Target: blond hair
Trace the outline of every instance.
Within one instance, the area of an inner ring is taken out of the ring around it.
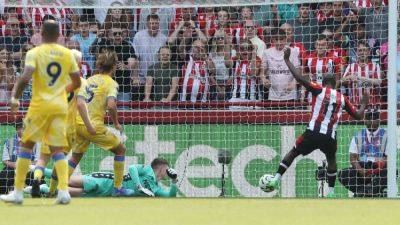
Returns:
[[[114,67],[118,60],[117,55],[114,51],[108,50],[103,53],[100,53],[97,58],[96,63],[96,67],[101,71],[99,72],[107,73],[111,73],[114,68]]]

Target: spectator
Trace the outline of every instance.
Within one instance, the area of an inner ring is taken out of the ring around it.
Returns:
[[[244,41],[239,44],[237,56],[232,58],[229,62],[229,67],[232,68],[232,76],[233,82],[232,93],[232,97],[230,101],[255,101],[259,100],[260,90],[259,92],[258,82],[261,64],[261,60],[257,56],[256,50],[250,41]]]
[[[40,29],[42,24],[46,18],[50,17],[59,23],[60,29],[60,35],[65,37],[69,36],[69,27],[71,27],[71,17],[75,13],[70,9],[65,7],[65,3],[60,0],[51,1],[51,5],[54,7],[43,7],[44,6],[48,6],[49,4],[48,0],[38,0],[31,3],[32,7],[26,8],[26,18],[31,21],[26,21],[32,23],[32,26],[36,33],[40,33]],[[38,5],[42,7],[36,7],[35,5]]]
[[[243,25],[244,31],[244,38],[251,41],[252,45],[256,47],[257,57],[262,58],[263,53],[266,48],[266,45],[263,40],[260,39],[256,34],[256,27],[253,21],[254,20],[248,20],[244,22],[244,27]]]
[[[21,58],[21,46],[26,43],[28,42],[28,37],[24,35],[21,34],[20,25],[20,23],[18,19],[14,18],[11,18],[7,20],[6,30],[8,34],[4,37],[0,37],[0,45],[5,45],[6,48],[10,55],[11,60],[15,61],[18,66]]]
[[[194,21],[187,22],[181,20],[175,31],[169,36],[168,40],[168,44],[172,46],[172,62],[176,62],[180,68],[185,63],[189,56],[188,52],[189,52],[192,46],[194,40],[200,40],[204,43],[207,43],[207,38],[201,30],[195,27]]]
[[[119,101],[126,102],[130,102],[132,99],[132,92],[139,92],[139,88],[138,63],[135,53],[134,47],[128,42],[122,39],[122,29],[116,25],[110,31],[112,35],[110,35],[106,38],[103,39],[98,43],[95,42],[94,50],[97,54],[103,52],[107,49],[114,51],[118,57],[118,62],[116,67],[115,78],[116,81],[119,85],[119,89],[117,99]],[[135,99],[136,101],[137,95]]]
[[[1,46],[0,47],[0,102],[8,102],[13,86],[15,82],[15,73],[12,59],[10,58],[10,54],[7,50],[7,49]]]
[[[222,9],[220,10],[219,10],[217,14],[217,18],[216,23],[210,25],[212,26],[208,27],[210,28],[206,27],[205,32],[206,30],[206,34],[209,38],[213,37],[217,30],[221,30],[225,32],[227,37],[231,36],[233,34],[233,30],[231,29],[230,28],[230,20],[229,22],[230,17],[227,10]]]
[[[332,2],[323,2],[318,5],[319,8],[316,15],[317,19],[320,24],[326,21],[327,19],[332,18],[334,17],[334,13]]]
[[[370,8],[365,10],[365,24],[369,25],[365,27],[368,29],[366,30],[368,35],[373,38],[377,39],[380,43],[383,43],[388,41],[388,6],[386,6],[382,5],[382,0],[371,0],[373,7]]]
[[[171,52],[168,47],[164,46],[159,49],[158,56],[158,62],[155,64],[150,66],[147,71],[145,91],[145,96],[144,101],[162,101],[167,102],[175,100],[177,95],[179,83],[179,72],[178,68],[176,64],[171,63]]]
[[[134,28],[134,31],[137,32],[141,30],[146,29],[147,23],[147,19],[148,15],[152,14],[156,14],[159,16],[160,22],[160,29],[161,33],[168,37],[169,33],[168,27],[175,17],[175,9],[173,8],[143,8],[141,9],[140,10],[140,21],[138,26],[140,26],[138,28]],[[135,18],[137,18],[136,16],[135,14]]]
[[[347,51],[343,48],[339,47],[342,45],[341,42],[334,39],[334,35],[329,29],[325,29],[322,33],[322,35],[325,35],[328,45],[328,54],[327,52],[328,57],[333,58],[336,64],[340,67],[339,70],[342,74],[344,71],[347,65],[348,59],[348,55]]]
[[[279,4],[277,7],[279,12],[280,20],[281,18],[283,22],[284,21],[292,20],[298,17],[299,12],[298,7],[298,5],[294,4]]]
[[[0,194],[4,194],[8,193],[8,191],[13,189],[14,183],[14,177],[19,146],[21,142],[21,139],[23,127],[22,121],[17,121],[15,124],[16,133],[11,137],[7,139],[4,143],[2,158],[2,160],[4,167],[2,171],[0,171]],[[40,144],[36,144],[33,150],[31,161],[32,161],[32,167],[34,166],[39,157],[40,151]],[[30,184],[33,179],[33,172],[29,172],[27,176],[26,183],[28,185],[32,185]]]
[[[231,57],[231,44],[227,41],[225,32],[219,29],[212,38],[211,41],[211,49],[209,57],[215,66],[215,73],[216,85],[211,88],[211,100],[225,100],[230,98],[229,88],[230,88],[229,80],[230,76],[229,77],[230,70],[229,66],[227,62]]]
[[[79,44],[79,48],[82,53],[82,57],[83,61],[85,61],[89,63],[91,69],[95,68],[94,64],[95,60],[95,58],[90,52],[90,47],[94,42],[96,39],[96,35],[91,32],[90,31],[89,27],[90,29],[89,19],[88,15],[82,15],[80,18],[79,23],[79,27],[80,31],[79,34],[76,34],[71,37],[72,42],[73,41],[77,41]]]
[[[262,26],[263,26],[270,31],[270,30],[278,27],[281,22],[281,16],[280,16],[278,8],[280,6],[274,5],[263,5],[259,6],[256,6],[252,9],[254,9],[254,21]]]
[[[369,57],[370,55],[370,50],[368,46],[365,42],[358,42],[357,52],[358,58],[357,62],[351,64],[347,67],[342,79],[341,80],[343,85],[347,87],[347,91],[352,102],[359,104],[364,91],[370,93],[370,104],[376,104],[380,102],[380,95],[379,97],[380,86],[382,81],[381,76],[381,72],[379,64],[371,61]]]
[[[302,43],[307,51],[309,51],[313,49],[313,45],[311,45],[315,42],[316,36],[315,34],[319,33],[318,32],[318,27],[316,18],[312,17],[310,14],[310,4],[306,3],[299,5],[299,17],[293,20],[288,21],[292,26],[294,29],[294,41]]]
[[[140,78],[143,78],[143,84],[147,73],[147,69],[157,61],[157,53],[161,47],[165,45],[167,41],[167,37],[160,32],[159,25],[160,21],[157,14],[151,14],[147,16],[147,29],[139,31],[134,38],[134,46],[136,54],[139,60],[139,70],[140,68],[139,74]]]
[[[380,127],[380,116],[378,110],[370,110],[365,115],[365,123],[366,127],[357,132],[352,139],[349,147],[351,167],[338,171],[338,178],[340,183],[353,193],[355,197],[384,197],[384,190],[387,186],[387,158],[386,154],[387,140],[387,133],[385,129]]]
[[[180,98],[181,101],[188,101],[195,102],[199,101],[203,102],[207,101],[209,97],[210,83],[216,84],[214,77],[215,67],[213,62],[207,58],[207,50],[204,44],[201,40],[195,40],[192,44],[189,56],[188,62],[183,66],[182,71],[183,78],[182,81],[182,92]]]
[[[311,52],[306,58],[304,64],[303,62],[304,67],[305,75],[309,76],[310,80],[317,83],[322,84],[322,80],[324,75],[329,74],[336,74],[339,79],[340,66],[335,62],[333,58],[328,56],[328,45],[327,40],[325,35],[320,35],[315,43],[315,51]]]
[[[214,7],[205,7],[207,8],[202,8],[202,12],[199,12],[198,14],[199,28],[203,30],[211,28],[215,23],[217,19],[217,18]]]
[[[119,27],[123,30],[130,30],[132,24],[129,17],[124,9],[118,8],[111,8],[110,10],[109,8],[105,19],[104,26],[106,30],[112,29],[115,25]],[[115,2],[110,5],[114,7],[119,6],[118,2]]]
[[[193,25],[194,28],[199,28],[199,25],[197,19],[197,14],[195,8],[182,8],[181,10],[180,8],[180,13],[176,13],[176,16],[174,21],[169,24],[169,33],[170,37],[171,35],[178,27],[181,23],[182,21],[184,22],[188,22]],[[178,8],[177,11],[179,10]]]
[[[284,51],[287,44],[287,38],[285,31],[280,29],[276,31],[273,37],[273,46],[264,51],[262,60],[261,75],[261,80],[265,88],[269,87],[268,96],[268,100],[278,101],[295,100],[297,99],[296,82],[288,68],[284,60]],[[292,48],[290,58],[293,65],[299,68],[300,66],[299,57],[299,53],[296,48]]]
[[[262,38],[263,34],[263,29],[260,25],[255,23],[254,18],[253,12],[251,7],[246,6],[241,8],[240,9],[241,18],[238,26],[231,26],[231,29],[233,29],[232,35],[234,36],[234,43],[238,44],[241,40],[241,39],[245,38],[245,32],[246,32],[244,27],[249,23],[253,25],[253,28],[258,36]]]
[[[345,40],[342,44],[344,48],[348,49],[349,53],[349,63],[353,63],[357,61],[357,46],[359,41],[361,41],[367,43],[370,50],[372,61],[379,63],[381,54],[382,52],[379,51],[380,47],[380,44],[378,40],[373,38],[369,37],[366,32],[365,25],[363,24],[359,24],[357,25],[355,30],[342,38]]]
[[[89,64],[80,57],[78,64],[79,69],[80,67],[81,73],[81,77],[85,78],[85,79],[89,78],[92,74],[92,71]],[[81,52],[80,49],[80,45],[78,41],[68,40],[65,46],[66,47],[70,49],[75,49]]]
[[[301,64],[307,54],[303,44],[299,42],[295,42],[294,39],[294,31],[292,26],[288,23],[285,23],[281,25],[280,29],[282,29],[286,34],[286,41],[288,46],[297,50],[294,51],[297,51],[299,54],[300,60],[301,58],[300,62]]]
[[[35,46],[36,46],[40,45],[42,42],[42,38],[41,31],[38,26],[35,30],[35,32],[32,36],[29,42]],[[63,36],[60,32],[59,38],[58,36],[57,42],[58,44],[63,45],[65,44],[65,36]],[[51,15],[46,15],[41,19],[44,23],[44,21],[49,20],[57,20]]]
[[[324,10],[329,9],[329,4],[333,5],[332,6],[332,10],[331,13],[332,15],[321,20],[318,16],[319,14],[317,13],[318,24],[319,28],[319,32],[320,34],[323,30],[328,29],[336,32],[337,30],[342,24],[345,18],[344,15],[343,2],[339,1],[335,1],[332,3],[322,3],[320,4],[325,4],[325,6],[323,6]],[[345,31],[344,28],[343,31]]]

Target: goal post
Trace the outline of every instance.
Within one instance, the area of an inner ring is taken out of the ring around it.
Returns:
[[[40,26],[44,18],[54,19],[61,25],[59,42],[68,48],[81,50],[83,56],[82,75],[87,78],[98,73],[95,62],[97,55],[108,49],[116,52],[119,58],[114,78],[119,85],[118,104],[118,115],[127,136],[126,168],[131,164],[148,164],[157,157],[165,157],[179,173],[179,195],[183,197],[218,197],[222,193],[227,197],[290,197],[313,198],[326,196],[327,187],[324,171],[325,155],[319,150],[297,159],[283,177],[280,188],[272,193],[264,193],[258,186],[259,178],[266,173],[274,175],[284,155],[292,149],[298,137],[304,132],[311,117],[311,99],[308,92],[295,82],[282,61],[283,57],[280,47],[288,46],[292,48],[291,60],[307,79],[321,83],[324,76],[332,73],[336,75],[340,90],[358,107],[363,91],[369,91],[372,97],[369,106],[379,112],[380,127],[387,131],[387,145],[385,154],[365,155],[366,164],[375,167],[373,162],[387,155],[387,191],[382,188],[380,196],[396,198],[398,194],[397,170],[400,165],[398,152],[399,127],[397,123],[398,83],[398,13],[399,1],[375,0],[201,0],[0,0],[0,97],[0,152],[7,156],[1,161],[12,161],[15,132],[15,123],[25,115],[31,96],[31,88],[27,88],[21,98],[21,111],[16,119],[9,114],[8,101],[15,81],[22,73],[26,52],[41,43]],[[350,157],[351,149],[360,148],[351,142],[366,126],[367,120],[356,121],[344,111],[337,127],[337,158],[338,170],[351,168]],[[113,154],[91,145],[75,174],[85,174],[98,171],[113,171]],[[346,198],[353,195],[338,177],[334,190],[339,198]],[[228,152],[230,160],[221,159],[219,152]],[[374,145],[379,145],[385,138],[378,136]],[[0,177],[0,189],[2,188],[4,177]],[[373,189],[377,184],[372,182],[368,187]],[[365,136],[367,142],[376,140]],[[112,126],[110,118],[104,120]],[[167,181],[161,183],[168,186]]]

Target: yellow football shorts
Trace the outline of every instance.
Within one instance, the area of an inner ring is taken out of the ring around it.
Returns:
[[[67,142],[68,142],[66,147],[64,147],[63,152],[67,155],[71,150],[75,143],[76,139],[76,132],[75,128],[68,128],[67,131]],[[43,140],[41,146],[40,152],[44,154],[51,154],[51,152],[48,145],[43,143],[45,142]]]
[[[33,115],[28,113],[24,119],[24,129],[22,137],[22,142],[28,142],[26,141],[37,142],[42,142],[49,146],[67,146],[66,130],[67,124],[67,114],[50,114]]]
[[[118,137],[116,136],[108,130],[106,126],[102,125],[99,125],[95,126],[96,134],[97,135],[91,135],[87,130],[85,125],[77,125],[76,128],[76,142],[74,147],[73,150],[74,153],[85,153],[89,147],[90,143],[93,143],[98,146],[104,149],[105,150],[110,150],[115,148],[121,143]]]

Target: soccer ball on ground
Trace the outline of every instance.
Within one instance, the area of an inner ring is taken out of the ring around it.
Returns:
[[[270,174],[266,174],[262,176],[259,181],[259,186],[261,190],[268,193],[269,192],[271,192],[275,190],[275,188],[271,186],[267,186],[267,185],[270,181],[270,180],[274,178],[274,176]]]

